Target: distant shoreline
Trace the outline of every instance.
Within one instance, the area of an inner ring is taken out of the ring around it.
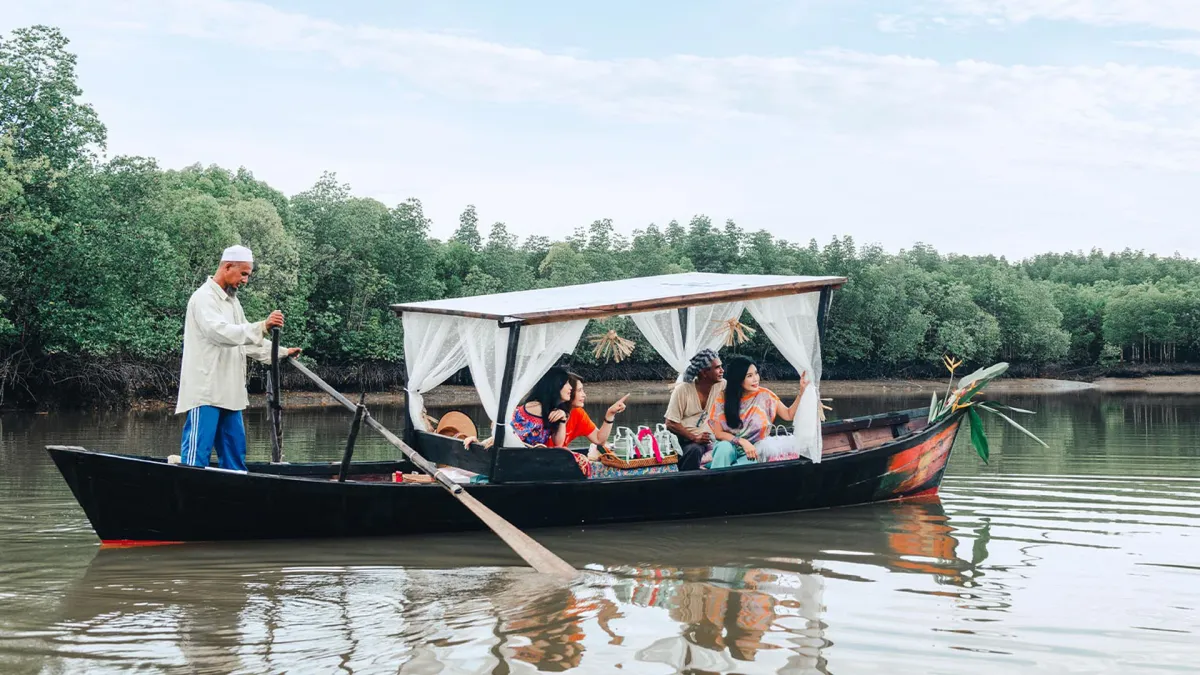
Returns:
[[[0,412],[46,412],[58,410],[160,410],[173,407],[178,386],[178,361],[120,361],[113,363],[61,360],[38,371],[42,379],[37,386],[0,391]],[[1025,364],[1012,364],[1005,379],[992,383],[990,392],[1046,393],[1083,391],[1178,394],[1200,393],[1200,363],[1187,362],[1174,364],[1119,364],[1069,368],[1051,364],[1038,368]],[[944,371],[933,367],[905,368],[868,378],[857,368],[826,364],[822,386],[824,396],[902,395],[945,391]],[[665,364],[633,364],[628,361],[603,367],[575,364],[571,367],[585,378],[597,402],[629,392],[642,401],[667,400],[672,372]],[[310,367],[333,386],[348,394],[369,391],[367,399],[374,405],[400,405],[406,376],[404,363],[318,364],[310,361]],[[283,387],[294,407],[322,406],[328,403],[302,373],[288,369],[283,374]],[[466,372],[457,374],[427,397],[433,406],[465,405],[476,399]],[[785,395],[794,369],[763,363],[763,377]],[[247,383],[255,405],[261,405],[267,369],[251,363]]]
[[[1133,378],[1102,378],[1092,382],[1039,378],[1010,378],[992,381],[985,392],[1000,394],[1067,394],[1093,391],[1103,393],[1184,394],[1200,394],[1200,374]],[[821,396],[837,399],[870,396],[928,396],[935,392],[941,395],[945,392],[947,380],[830,380],[822,383]],[[630,393],[630,402],[665,402],[669,396],[671,382],[663,381],[607,381],[587,383],[590,399],[599,402],[609,401]],[[425,395],[426,407],[440,408],[478,403],[474,387],[459,385],[444,385]],[[339,406],[330,397],[315,391],[284,391],[284,405],[290,408],[318,408]],[[367,392],[365,401],[369,405],[400,405],[404,403],[404,391]],[[764,381],[764,385],[790,400],[790,393],[798,384],[794,381]],[[135,409],[149,411],[170,409],[174,402],[158,400],[143,400],[134,405]],[[265,405],[264,395],[251,395],[251,406]],[[345,391],[349,396],[357,392]]]

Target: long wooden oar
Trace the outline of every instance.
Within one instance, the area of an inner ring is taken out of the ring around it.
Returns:
[[[537,571],[570,579],[577,574],[577,570],[480,502],[377,421],[368,412],[364,412],[363,421],[396,447],[421,470],[431,476],[482,521],[531,566]],[[358,407],[318,376],[294,358],[287,358],[290,363],[309,378],[328,394],[349,410],[356,411]]]

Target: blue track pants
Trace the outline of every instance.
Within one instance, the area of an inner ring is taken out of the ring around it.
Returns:
[[[220,468],[245,471],[246,441],[242,412],[224,409],[211,406],[199,406],[188,411],[181,438],[181,462],[193,466],[206,467],[210,464],[211,450],[216,449]]]

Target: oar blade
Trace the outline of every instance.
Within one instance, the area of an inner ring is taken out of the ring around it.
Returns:
[[[539,543],[463,490],[454,496],[485,523],[511,548],[532,567],[539,572],[569,580],[577,575],[578,571]]]

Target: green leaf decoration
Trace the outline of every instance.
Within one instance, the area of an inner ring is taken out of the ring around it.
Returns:
[[[938,399],[936,393],[932,394],[931,402],[929,408],[928,418],[928,422],[932,424],[935,419],[936,419],[938,411]]]
[[[1013,412],[1025,414],[1036,414],[1035,411],[1028,410],[991,400],[983,401],[976,402],[980,405],[984,405],[986,407],[992,407]]]
[[[1025,434],[1044,447],[1048,448],[1048,445],[1035,435],[1016,422],[1016,421],[992,407],[991,401],[988,403],[981,403],[977,405],[992,413],[1001,417],[1014,427]]]
[[[1007,371],[1009,364],[1005,362],[1001,362],[986,368],[978,370],[960,380],[958,388],[955,393],[957,397],[956,403],[961,406],[971,402],[972,398],[986,387],[989,382]]]
[[[970,428],[971,441],[981,459],[988,464],[989,452],[988,441],[984,431],[982,421],[974,406],[967,408],[971,429]]]
[[[1001,375],[1006,372],[1009,366],[1008,362],[1000,362],[986,368],[980,369],[960,379],[958,389],[965,389],[977,383],[985,383]]]

